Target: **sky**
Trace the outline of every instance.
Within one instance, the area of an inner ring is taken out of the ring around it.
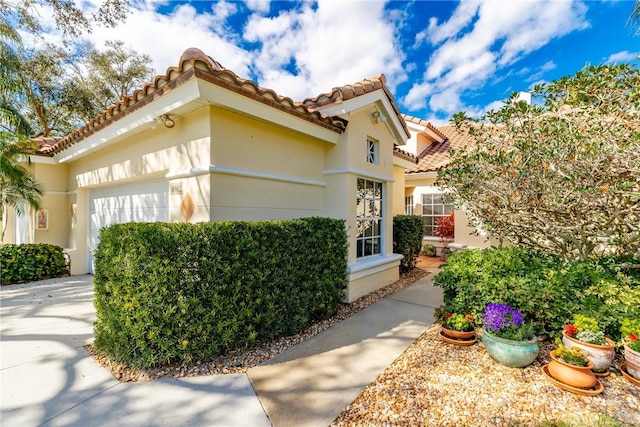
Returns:
[[[590,1],[564,0],[404,1],[361,0],[278,1],[260,0],[236,1],[189,1],[135,0],[126,20],[115,28],[96,26],[84,38],[103,50],[106,40],[123,40],[128,47],[151,56],[157,74],[165,74],[168,67],[177,65],[181,54],[190,47],[196,47],[238,75],[298,101],[383,73],[399,107],[403,113],[439,124],[447,123],[455,113],[463,110],[474,117],[499,106],[513,92],[528,91],[534,84],[548,82],[575,73],[588,64],[631,62],[639,66],[640,37],[627,22],[634,3],[629,0]],[[62,44],[60,35],[51,27],[43,37],[48,41]],[[98,0],[82,0],[84,9],[90,13]],[[45,19],[52,14],[42,9],[41,16]]]

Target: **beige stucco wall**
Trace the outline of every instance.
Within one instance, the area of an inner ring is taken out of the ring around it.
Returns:
[[[326,185],[323,174],[325,147],[332,144],[268,123],[212,106],[211,113],[212,148],[211,153],[211,220],[244,220],[283,219],[324,215],[324,197]]]
[[[48,211],[48,230],[39,230],[34,227],[34,243],[48,243],[60,246],[64,248],[68,246],[68,232],[71,222],[71,218],[70,207],[68,203],[68,198],[67,177],[68,169],[66,165],[62,165],[42,164],[34,163],[32,169],[33,174],[37,182],[41,183],[45,190],[41,201],[42,209]]]

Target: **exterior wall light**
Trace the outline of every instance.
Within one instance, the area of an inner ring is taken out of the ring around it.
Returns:
[[[173,128],[175,126],[175,122],[169,116],[165,114],[165,115],[160,116],[160,118],[165,127],[169,128]]]

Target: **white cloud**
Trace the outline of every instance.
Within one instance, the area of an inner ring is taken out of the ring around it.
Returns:
[[[301,8],[284,12],[273,18],[252,15],[244,31],[246,41],[259,43],[260,47],[253,54],[257,57],[254,62],[261,85],[298,100],[325,92],[336,86],[352,83],[385,72],[392,87],[407,78],[402,66],[403,54],[395,42],[395,27],[385,18],[384,3],[380,2],[367,3],[367,8],[362,8],[362,2],[321,0],[314,9],[306,2]],[[285,67],[290,67],[295,65],[296,79]]]
[[[465,107],[461,100],[464,93],[485,85],[497,72],[548,43],[553,39],[587,27],[585,4],[578,1],[533,1],[529,0],[504,2],[488,0],[480,2],[461,2],[449,20],[439,24],[433,19],[420,37],[426,38],[437,47],[425,65],[425,71],[422,81],[416,81],[401,104],[413,110],[424,108],[427,104],[436,111],[448,113],[462,109],[475,109],[479,111],[480,107]],[[545,65],[548,71],[555,65],[549,60]]]
[[[640,56],[640,52],[620,51],[622,52],[617,52],[612,54],[603,61],[607,64],[620,63],[624,63],[631,62],[637,60]]]
[[[270,0],[245,0],[245,3],[249,9],[255,12],[264,13],[268,13],[270,9]]]

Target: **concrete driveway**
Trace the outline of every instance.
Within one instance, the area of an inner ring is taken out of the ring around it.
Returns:
[[[246,374],[163,380],[145,383],[120,383],[94,361],[83,346],[93,341],[93,323],[95,319],[92,276],[75,276],[67,278],[3,287],[0,292],[0,421],[3,426],[144,426],[167,425],[216,426],[271,426]]]

